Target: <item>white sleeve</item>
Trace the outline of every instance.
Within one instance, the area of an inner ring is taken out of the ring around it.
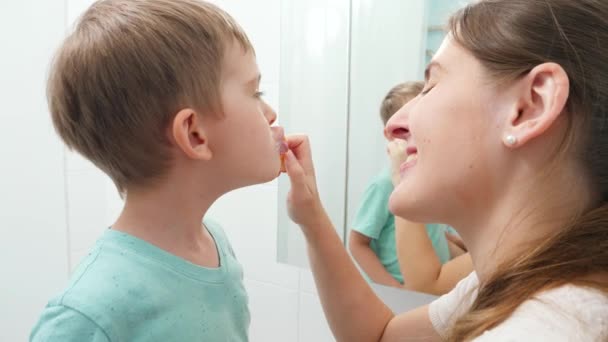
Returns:
[[[456,319],[466,312],[469,308],[476,296],[479,282],[476,273],[472,272],[471,274],[460,281],[453,290],[432,302],[429,306],[429,318],[435,330],[443,339],[447,338],[447,334],[449,329]]]
[[[485,332],[473,341],[477,342],[539,341],[565,342],[572,341],[608,341],[608,296],[604,295],[599,292],[573,286],[565,286],[560,288],[543,293],[532,299],[525,302],[506,320],[496,327]]]
[[[552,322],[550,320],[537,316],[528,314],[520,314],[513,316],[496,327],[483,333],[472,341],[477,342],[499,342],[522,341],[550,341],[555,342],[584,341],[596,341],[589,339],[582,339],[578,334],[578,327],[569,320],[560,319]],[[547,313],[551,316],[551,309]]]

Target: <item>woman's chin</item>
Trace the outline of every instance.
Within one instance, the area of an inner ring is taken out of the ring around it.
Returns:
[[[420,203],[415,201],[411,201],[412,197],[407,195],[399,194],[399,192],[393,192],[389,199],[388,207],[390,212],[394,215],[414,222],[425,222],[424,217],[424,208],[420,207]]]
[[[389,199],[388,206],[389,210],[393,215],[397,216],[402,217],[409,212],[407,204],[399,195],[396,191],[392,193]]]

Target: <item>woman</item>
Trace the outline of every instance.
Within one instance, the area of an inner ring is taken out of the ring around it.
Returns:
[[[478,341],[529,340],[574,341],[607,341],[608,337],[608,67],[608,2],[601,0],[486,0],[471,4],[451,17],[450,34],[427,69],[425,90],[401,109],[385,127],[392,137],[408,140],[408,158],[401,167],[402,179],[389,200],[392,213],[416,222],[446,222],[458,231],[470,252],[475,270],[451,292],[427,306],[396,316],[378,299],[357,272],[334,231],[318,198],[307,138],[300,136],[290,137],[286,166],[293,186],[288,199],[291,218],[300,225],[306,237],[317,287],[332,331],[339,341],[473,340]]]

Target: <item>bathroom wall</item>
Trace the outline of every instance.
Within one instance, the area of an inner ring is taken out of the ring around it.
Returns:
[[[62,1],[0,1],[0,157],[0,268],[2,272],[0,278],[0,341],[23,341],[34,320],[35,316],[51,293],[61,288],[67,278],[68,270],[68,248],[66,225],[65,177],[64,158],[62,146],[54,134],[46,108],[44,93],[45,71],[53,50],[62,37],[65,23],[65,7]]]

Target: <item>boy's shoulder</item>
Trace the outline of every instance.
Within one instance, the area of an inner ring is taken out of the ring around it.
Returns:
[[[122,306],[132,306],[138,297],[137,293],[145,290],[150,279],[146,282],[144,278],[149,272],[142,271],[149,267],[144,260],[135,253],[122,248],[102,238],[78,266],[70,278],[68,285],[55,299],[51,300],[50,305],[60,305],[76,309],[80,311],[94,315],[94,311],[99,309],[112,311],[120,310]]]
[[[142,294],[153,292],[159,290],[159,280],[168,283],[164,278],[168,277],[174,282],[183,277],[190,279],[199,278],[204,281],[208,275],[211,282],[223,280],[222,272],[208,271],[192,264],[176,256],[125,233],[114,231],[110,229],[98,240],[95,246],[74,271],[66,288],[56,299],[58,304],[73,306],[87,306],[92,303],[97,306],[116,309],[121,305],[132,306],[134,301],[139,305],[146,305],[140,301]],[[234,254],[226,236],[220,225],[212,220],[205,220],[204,224],[212,235],[221,254],[227,253]]]
[[[224,270],[206,269],[199,267],[144,241],[127,234],[109,229],[97,242],[95,246],[74,271],[66,288],[57,299],[61,304],[80,304],[93,302],[97,304],[114,303],[118,305],[131,305],[130,301],[139,303],[141,293],[159,290],[159,280],[167,284],[167,276],[173,281],[183,283],[179,279],[183,277],[192,280],[208,281],[214,283],[223,281],[225,277]],[[214,239],[220,254],[234,254],[227,237],[220,224],[213,220],[205,219],[204,224]]]
[[[230,292],[243,297],[243,307],[238,307],[239,312],[246,312],[246,295],[241,293],[241,285],[233,280],[239,280],[241,270],[232,257],[227,257],[228,262],[219,269],[207,269],[197,266],[124,233],[108,230],[97,242],[95,246],[74,271],[66,288],[54,298],[50,300],[42,316],[40,326],[47,330],[62,322],[69,321],[79,326],[70,328],[70,333],[79,329],[87,330],[94,327],[100,336],[107,336],[109,340],[132,335],[137,330],[145,329],[166,332],[162,324],[153,323],[162,315],[183,315],[182,321],[188,321],[195,306],[218,302],[217,298]],[[213,236],[223,256],[234,254],[220,225],[216,221],[205,220],[204,224]],[[212,322],[212,318],[207,318],[206,322]]]
[[[217,246],[220,251],[220,253],[223,252],[229,253],[232,257],[235,257],[235,254],[229,239],[222,226],[219,222],[211,218],[205,218],[203,223],[204,225],[213,237]]]
[[[146,292],[146,283],[139,283],[141,279],[135,270],[140,262],[135,258],[131,258],[124,252],[111,245],[100,240],[90,253],[86,256],[73,273],[66,288],[48,302],[38,325],[39,330],[43,331],[51,329],[54,336],[63,329],[66,334],[72,337],[83,331],[94,330],[96,335],[106,336],[110,341],[114,331],[127,329],[127,320],[117,319],[122,313],[143,311],[138,307],[146,304],[140,301],[140,294]]]

